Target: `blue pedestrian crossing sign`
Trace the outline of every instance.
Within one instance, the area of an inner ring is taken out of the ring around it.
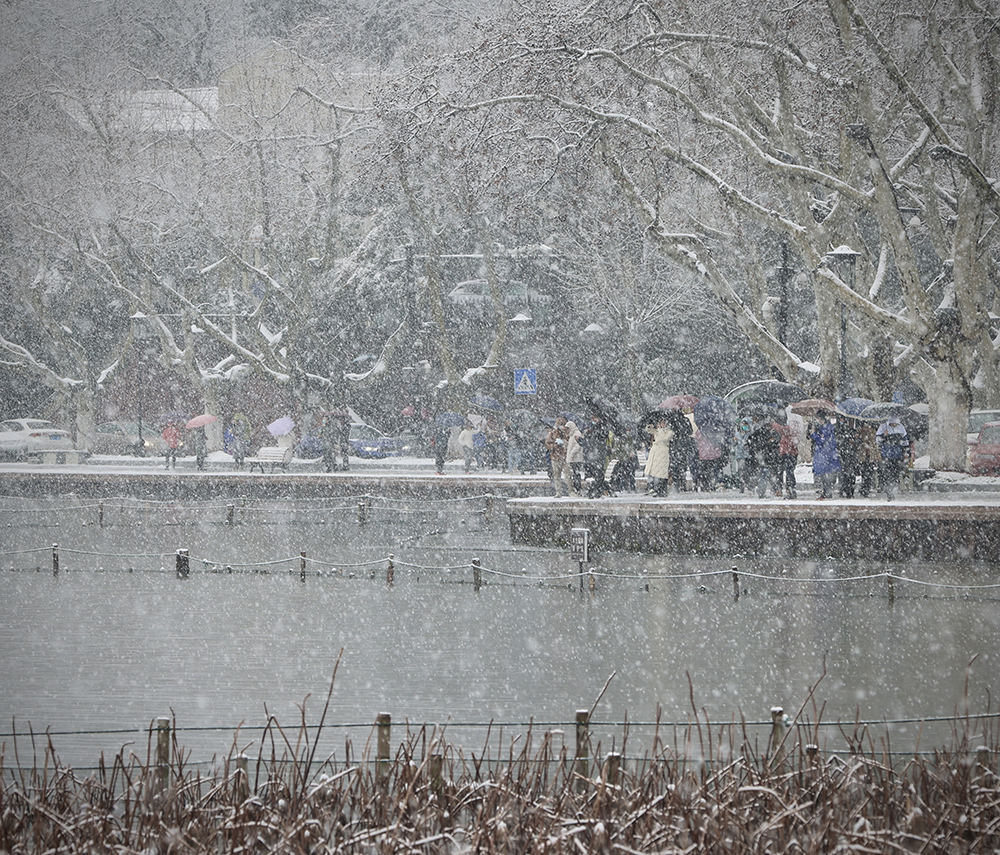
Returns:
[[[537,386],[536,369],[532,368],[526,368],[522,369],[515,369],[514,374],[514,391],[515,395],[534,394],[537,392]]]

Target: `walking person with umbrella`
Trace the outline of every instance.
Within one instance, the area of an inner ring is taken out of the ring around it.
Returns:
[[[906,464],[906,452],[909,447],[909,439],[907,433],[898,416],[891,415],[886,422],[879,426],[876,432],[876,440],[879,446],[882,463],[882,473],[881,484],[889,502],[892,501],[899,492],[901,474]]]

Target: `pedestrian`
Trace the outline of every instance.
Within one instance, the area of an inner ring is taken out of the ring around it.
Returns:
[[[674,431],[669,427],[667,418],[664,416],[659,418],[655,425],[650,425],[645,429],[652,435],[652,442],[645,462],[644,471],[648,481],[648,492],[653,495],[665,496],[669,490],[671,469],[670,465],[671,443],[674,437]]]
[[[816,415],[816,420],[810,433],[813,453],[813,467],[814,479],[818,485],[820,499],[828,499],[833,497],[833,492],[840,469],[840,463],[836,444],[835,429],[826,410],[820,409]]]
[[[747,441],[748,452],[753,462],[753,468],[756,475],[756,493],[760,499],[775,493],[779,458],[780,437],[773,427],[773,422],[756,413],[753,417],[750,435]]]
[[[431,440],[434,449],[435,467],[436,474],[443,475],[451,433],[450,427],[443,425],[439,425],[436,429]]]
[[[464,459],[464,470],[466,474],[470,473],[472,463],[475,453],[475,438],[477,432],[470,421],[466,421],[464,426],[458,437],[458,443]]]
[[[890,416],[888,420],[877,428],[876,436],[881,458],[881,486],[889,501],[893,500],[899,491],[901,474],[907,463],[909,447],[909,439],[905,428],[897,416]]]
[[[740,493],[744,493],[751,483],[750,478],[753,468],[747,445],[752,425],[752,420],[750,416],[743,416],[737,424],[733,444],[733,454],[736,470],[735,476]]]
[[[207,439],[203,428],[196,428],[193,433],[193,437],[196,465],[197,470],[204,470],[207,457]]]
[[[881,460],[878,442],[876,436],[876,427],[870,422],[862,422],[860,430],[859,457],[860,486],[859,491],[861,496],[867,498],[876,492],[879,466]]]
[[[176,463],[178,450],[182,442],[182,435],[178,426],[173,423],[168,423],[165,427],[162,433],[162,437],[166,445],[165,451],[166,463],[165,468],[176,468]]]
[[[335,413],[326,413],[323,417],[320,432],[321,451],[326,471],[330,472],[338,470],[337,458],[339,454],[342,460],[342,467],[345,472],[349,468],[348,455],[344,446],[343,438],[345,433],[345,418]]]
[[[695,475],[695,488],[700,491],[715,491],[719,482],[719,478],[724,461],[724,451],[721,443],[714,434],[697,428],[694,434],[695,445],[697,452],[697,471]]]
[[[580,493],[583,481],[584,458],[583,449],[581,442],[583,435],[579,428],[573,420],[567,420],[566,427],[569,434],[569,439],[567,445],[567,459],[572,475],[572,487],[574,492]]]
[[[670,484],[674,491],[687,491],[687,474],[693,451],[693,415],[691,409],[687,408],[683,411],[674,411],[668,412],[668,423],[675,434],[670,443]]]
[[[775,473],[775,495],[783,495],[789,499],[797,499],[797,486],[795,472],[798,461],[798,446],[800,437],[797,430],[797,426],[783,415],[772,423],[772,427],[778,437],[777,462]]]
[[[605,473],[607,468],[609,444],[611,432],[606,422],[598,413],[592,413],[591,418],[591,424],[583,433],[582,446],[583,444],[585,478],[588,483],[587,498],[599,498],[606,495],[610,495],[611,491],[605,479]]]
[[[638,467],[637,442],[637,436],[634,428],[612,432],[611,449],[611,456],[614,463],[612,467],[609,486],[613,493],[628,492],[636,492],[635,473]]]
[[[845,498],[854,498],[857,477],[860,469],[861,445],[861,423],[856,419],[841,414],[836,418],[835,431],[836,443],[841,467],[840,474],[840,495]]]
[[[572,472],[567,460],[568,445],[570,436],[567,426],[567,419],[561,415],[556,418],[554,427],[546,435],[545,446],[549,453],[551,468],[551,479],[554,493],[558,498],[570,494],[575,495]]]

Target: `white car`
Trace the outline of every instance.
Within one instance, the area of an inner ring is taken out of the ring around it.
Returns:
[[[11,419],[0,423],[0,454],[21,458],[49,451],[62,452],[75,450],[70,433],[47,420],[30,419]]]

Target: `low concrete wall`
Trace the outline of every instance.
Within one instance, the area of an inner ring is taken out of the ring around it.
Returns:
[[[744,555],[770,555],[801,559],[844,558],[894,561],[910,559],[1000,561],[1000,511],[997,507],[941,506],[908,507],[900,505],[809,505],[789,503],[781,505],[733,504],[643,504],[610,506],[536,502],[518,499],[507,502],[512,542],[519,544],[569,547],[571,528],[589,528],[591,550],[600,551],[735,556]]]

